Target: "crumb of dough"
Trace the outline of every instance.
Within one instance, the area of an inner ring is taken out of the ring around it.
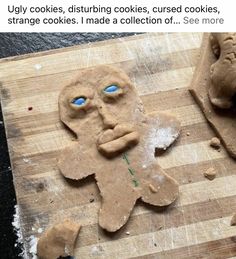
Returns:
[[[204,176],[208,179],[210,180],[214,180],[216,176],[216,170],[212,167],[210,168],[209,168],[204,172]]]
[[[216,149],[219,149],[221,145],[220,139],[216,137],[213,137],[210,141],[210,146]]]
[[[187,132],[186,135],[189,136],[190,136],[190,132]]]
[[[157,189],[151,184],[149,184],[149,189],[150,187],[151,192],[156,193],[157,193]]]
[[[236,226],[236,212],[232,217],[230,224],[232,226]]]

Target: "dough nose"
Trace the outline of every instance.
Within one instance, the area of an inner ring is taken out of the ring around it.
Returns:
[[[111,128],[113,129],[118,123],[114,117],[109,111],[106,106],[102,103],[100,103],[97,105],[98,111],[101,117],[103,122],[104,128]]]

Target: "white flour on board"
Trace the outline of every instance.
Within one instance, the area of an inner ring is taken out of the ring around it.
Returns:
[[[37,252],[37,245],[38,239],[34,236],[32,234],[29,238],[29,243],[28,241],[29,245],[29,252],[31,255],[32,256],[31,259],[36,259],[38,258],[36,254]]]
[[[18,205],[15,205],[15,213],[13,216],[13,220],[12,225],[14,228],[17,238],[17,240],[15,246],[19,246],[22,247],[23,251],[18,255],[25,259],[36,259],[38,258],[36,254],[37,246],[37,238],[34,236],[30,236],[27,240],[28,245],[29,249],[30,257],[26,254],[26,242],[24,242],[23,234],[22,233],[22,229],[20,223],[20,209]]]
[[[21,256],[23,257],[21,258],[25,258],[27,259],[24,246],[23,237],[21,228],[20,223],[20,213],[19,206],[17,205],[15,205],[15,214],[13,216],[13,220],[12,225],[14,228],[14,230],[16,234],[17,238],[15,246],[19,246],[23,248],[23,251],[18,255]]]

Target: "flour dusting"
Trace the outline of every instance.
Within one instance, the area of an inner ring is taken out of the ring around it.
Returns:
[[[23,237],[22,238],[22,233],[20,229],[20,225],[19,210],[19,206],[17,205],[14,206],[15,210],[15,214],[13,216],[13,220],[12,225],[14,228],[14,229],[16,232],[17,238],[18,236],[17,242],[18,242],[22,243]]]
[[[42,67],[42,65],[40,64],[35,64],[35,66],[34,66],[36,70],[40,70]]]
[[[20,210],[19,205],[15,205],[15,213],[13,216],[13,220],[12,225],[14,228],[15,234],[16,232],[17,240],[15,246],[15,247],[20,246],[18,247],[22,247],[22,252],[18,255],[22,258],[25,259],[36,259],[38,258],[36,254],[37,250],[37,243],[38,239],[34,236],[32,235],[28,238],[26,238],[26,242],[24,242],[24,240],[22,232],[22,228],[20,222]],[[27,255],[26,250],[26,245],[27,245],[30,256]],[[40,229],[37,230],[40,232]]]
[[[15,246],[16,247],[18,246],[23,248],[23,251],[18,255],[25,259],[27,259],[24,246],[22,230],[21,231],[20,220],[20,210],[18,205],[16,205],[14,206],[15,210],[15,214],[13,216],[13,220],[12,225],[16,234],[17,238]]]
[[[161,123],[157,120],[157,126],[154,128],[152,128],[148,131],[146,140],[144,143],[146,154],[144,158],[144,163],[143,167],[144,169],[149,166],[149,164],[153,163],[154,160],[155,162],[155,151],[158,150],[166,150],[175,140],[179,135],[179,130],[174,127],[161,127]]]
[[[29,246],[29,252],[31,256],[31,259],[36,259],[38,258],[36,252],[37,254],[37,245],[38,239],[33,235],[31,235],[28,240]]]
[[[153,129],[153,130],[150,137],[152,138],[153,142],[153,144],[156,148],[166,150],[173,142],[178,136],[178,132],[173,128],[172,127],[169,127],[165,128]]]
[[[40,233],[44,232],[43,231],[43,229],[42,228],[38,228],[37,232]]]
[[[104,250],[102,246],[98,245],[97,246],[93,246],[91,250],[91,255],[96,256],[101,256],[103,254]]]

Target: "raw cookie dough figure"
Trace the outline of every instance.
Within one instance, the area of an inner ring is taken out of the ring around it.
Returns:
[[[178,196],[178,183],[166,174],[157,163],[154,154],[156,148],[165,149],[179,136],[180,124],[174,117],[160,113],[145,115],[142,104],[128,76],[122,71],[110,66],[102,66],[80,71],[76,80],[63,89],[59,97],[59,108],[61,120],[75,133],[79,142],[65,149],[62,153],[58,163],[61,173],[67,178],[78,180],[94,174],[102,197],[102,204],[99,214],[99,225],[109,231],[115,231],[122,227],[128,219],[137,199],[141,198],[144,202],[159,206],[165,206],[171,204]]]
[[[198,64],[197,64],[189,90],[205,116],[207,120],[215,132],[217,137],[219,137],[222,144],[233,158],[236,158],[236,125],[235,114],[236,110],[235,101],[236,65],[234,56],[235,46],[234,47],[235,38],[234,34],[229,33],[215,34],[204,33],[202,43],[200,50],[200,56]]]
[[[231,108],[233,105],[233,98],[236,93],[236,33],[212,33],[211,37],[211,41],[212,49],[215,55],[218,59],[211,67],[211,74],[212,84],[209,90],[209,96],[212,104],[220,108],[225,109]]]

